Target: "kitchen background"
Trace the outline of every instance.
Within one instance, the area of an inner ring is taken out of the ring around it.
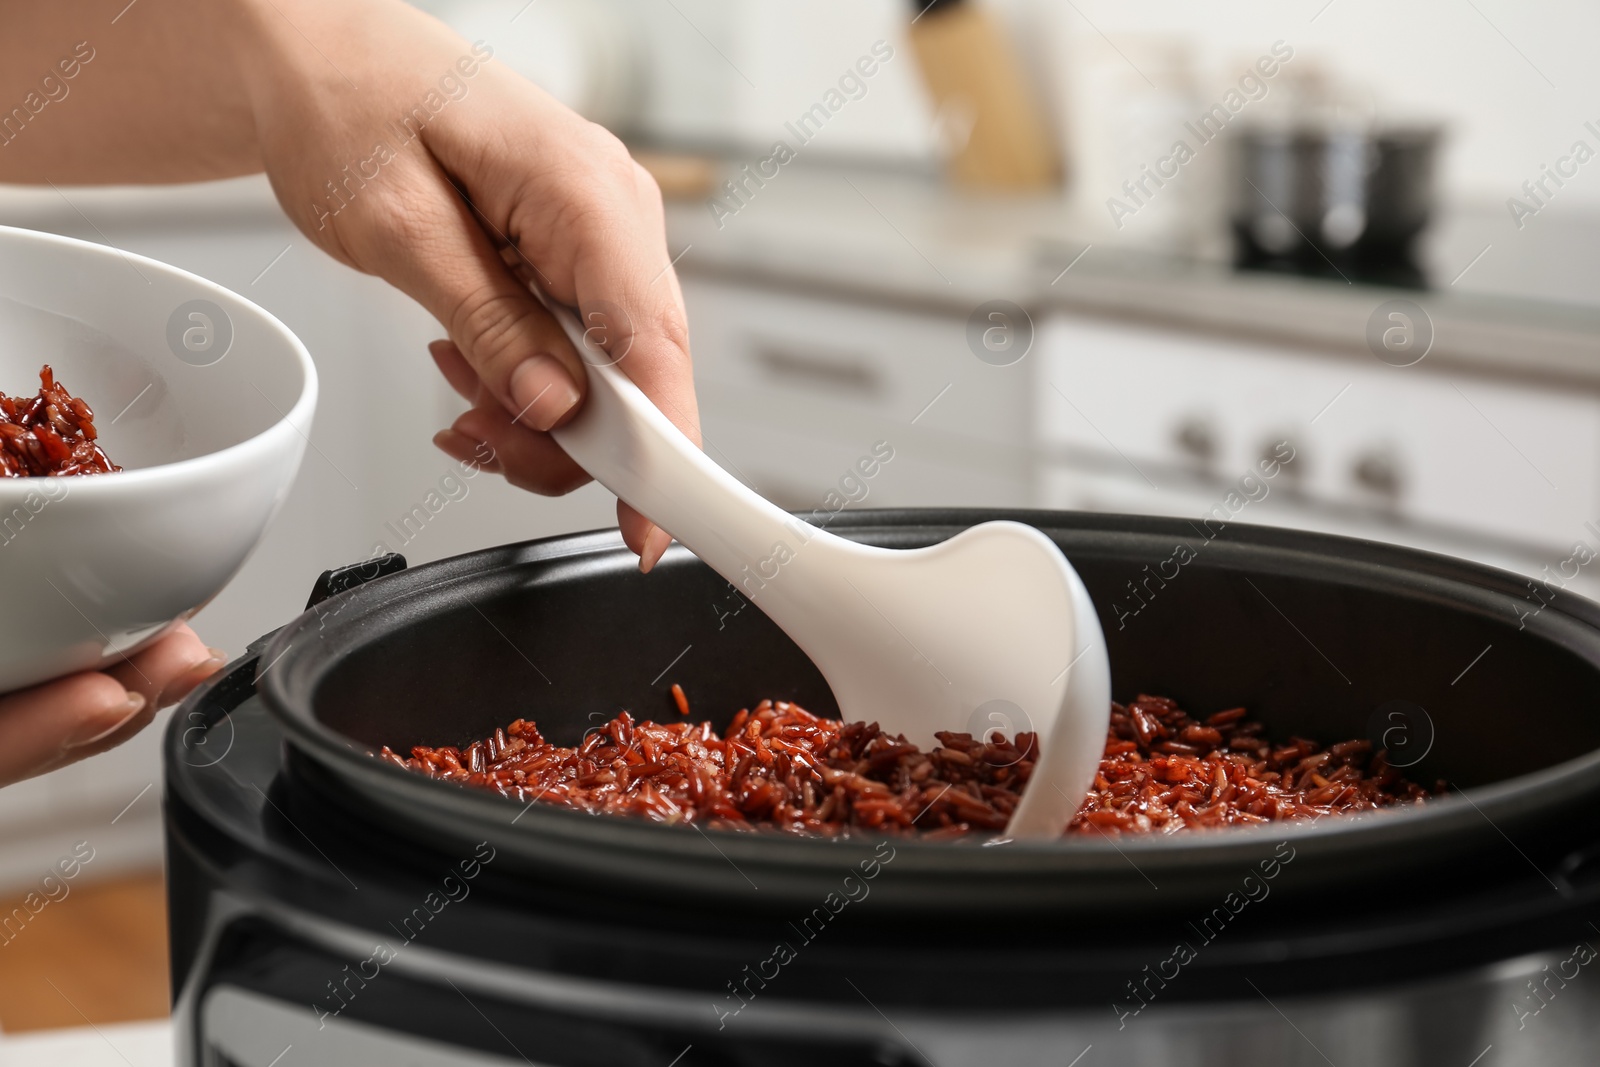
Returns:
[[[423,4],[628,142],[667,190],[669,242],[688,303],[708,453],[785,507],[979,505],[1132,511],[1324,529],[1465,556],[1528,574],[1531,611],[1551,596],[1600,593],[1600,310],[1600,72],[1586,52],[1600,36],[1600,8],[1578,2],[1305,0],[1208,5],[1039,0],[945,3],[918,18],[905,0],[490,0]],[[423,349],[440,329],[396,291],[331,262],[286,222],[262,178],[166,189],[0,189],[0,221],[110,243],[202,273],[264,305],[305,339],[323,376],[322,406],[298,485],[264,545],[195,626],[230,653],[297,613],[318,572],[389,546],[414,561],[614,522],[610,496],[593,485],[558,501],[528,496],[484,476],[440,488],[459,469],[428,441],[461,410]],[[94,842],[93,878],[139,878],[160,868],[156,728],[112,754],[0,792],[0,892],[18,891],[77,841]],[[164,954],[158,929],[135,936],[107,928],[84,951]],[[882,440],[895,456],[871,482],[850,481],[847,470]],[[122,1013],[161,1010],[160,971]],[[77,1016],[11,1018],[0,994],[0,1026],[79,1024]],[[1295,457],[1264,478],[1261,459]]]

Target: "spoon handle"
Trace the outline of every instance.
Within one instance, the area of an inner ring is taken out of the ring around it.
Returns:
[[[775,568],[774,558],[827,534],[778,508],[725,471],[685,437],[613,362],[613,357],[588,340],[574,313],[535,290],[585,361],[589,394],[577,416],[551,433],[568,455],[606,488],[663,529],[748,596],[763,585],[763,572]]]

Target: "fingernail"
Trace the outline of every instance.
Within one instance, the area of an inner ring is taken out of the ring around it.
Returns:
[[[579,401],[581,395],[565,368],[553,357],[541,355],[526,360],[513,371],[509,385],[512,398],[518,409],[517,419],[540,431],[547,431],[563,418]]]
[[[146,701],[142,694],[129,692],[125,703],[106,715],[91,720],[81,725],[77,731],[67,739],[65,747],[70,749],[93,744],[111,735],[140,713],[146,707]]]
[[[464,463],[473,461],[475,457],[475,450],[482,444],[454,429],[444,429],[435,434],[432,440],[436,447],[457,461]]]
[[[673,539],[670,534],[658,527],[653,527],[647,536],[640,557],[639,568],[642,573],[648,574],[660,560],[664,553],[671,544]]]
[[[164,707],[181,700],[202,682],[226,664],[230,657],[222,649],[208,648],[208,657],[193,664],[170,681],[158,697],[157,706]]]

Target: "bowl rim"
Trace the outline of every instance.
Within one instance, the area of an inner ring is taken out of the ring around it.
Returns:
[[[71,480],[70,497],[84,492],[103,495],[149,489],[152,483],[184,480],[210,466],[223,465],[246,458],[251,453],[263,450],[289,429],[309,443],[308,430],[317,402],[320,384],[313,359],[302,341],[280,319],[253,301],[209,279],[176,266],[110,245],[17,226],[0,225],[0,248],[10,242],[69,248],[97,257],[115,256],[195,286],[198,292],[261,316],[267,328],[284,338],[301,372],[302,388],[294,404],[261,432],[216,451],[152,466],[67,479],[52,476],[0,478],[0,501],[7,505],[20,501],[41,482],[53,480],[58,483]]]

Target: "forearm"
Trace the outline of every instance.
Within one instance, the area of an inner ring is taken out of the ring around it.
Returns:
[[[0,5],[6,30],[0,37],[0,180],[29,183],[152,183],[220,178],[259,171],[263,166],[239,53],[245,16],[241,0],[107,0],[60,3],[8,0]]]
[[[324,99],[327,113],[341,113],[360,97],[381,100],[436,81],[440,74],[413,51],[394,44],[434,37],[442,30],[432,18],[398,0],[134,0],[84,0],[70,5],[0,0],[6,33],[0,37],[0,181],[74,183],[154,183],[219,178],[260,171],[264,165],[258,116],[265,98],[287,92]],[[337,156],[334,145],[320,143],[303,147]]]
[[[56,183],[167,182],[227,177],[261,169],[251,111],[235,54],[233,0],[141,0],[129,7],[126,0],[88,0],[68,4],[9,1],[3,4],[7,33],[0,40],[0,179],[13,182]]]

